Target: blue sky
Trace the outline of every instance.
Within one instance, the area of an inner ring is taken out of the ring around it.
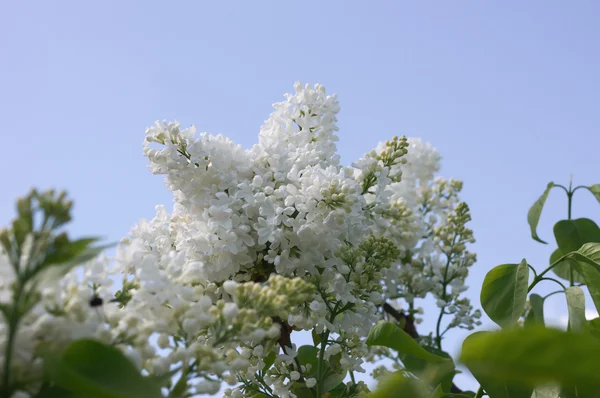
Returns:
[[[0,93],[2,193],[0,197],[0,224],[5,225],[13,216],[13,200],[32,186],[66,188],[76,200],[75,219],[71,230],[74,235],[100,235],[111,241],[119,240],[140,217],[152,217],[155,205],[172,201],[160,177],[149,174],[141,149],[145,127],[158,119],[179,119],[183,125],[196,124],[199,130],[224,134],[246,147],[257,141],[258,129],[282,94],[291,90],[294,81],[321,82],[341,100],[339,152],[347,164],[381,141],[395,135],[419,136],[433,143],[443,155],[442,175],[460,178],[465,184],[463,198],[471,205],[479,259],[469,279],[472,300],[478,305],[478,289],[486,272],[499,263],[518,262],[524,257],[541,271],[553,249],[530,240],[525,212],[550,181],[567,184],[572,173],[576,184],[599,183],[600,28],[597,22],[600,6],[597,1],[372,1],[305,1],[299,2],[251,1],[193,1],[1,2],[3,22],[0,26]],[[540,225],[540,236],[552,242],[552,224],[566,215],[566,199],[556,190],[551,194]],[[588,192],[579,191],[574,201],[574,217],[586,216],[600,222],[600,206]],[[556,318],[564,311],[560,297],[547,303],[546,311]],[[455,353],[465,333],[455,333],[446,346]]]

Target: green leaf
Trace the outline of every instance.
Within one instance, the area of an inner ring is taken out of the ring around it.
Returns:
[[[595,318],[587,322],[588,327],[587,328],[587,329],[591,334],[599,339],[600,339],[600,318]]]
[[[480,297],[482,306],[489,317],[501,327],[506,328],[516,324],[523,313],[526,302],[529,276],[529,270],[525,259],[519,264],[505,264],[497,266],[488,272],[484,280]]]
[[[573,387],[562,387],[560,393],[560,398],[600,398],[600,393],[596,392],[588,392],[584,393]]]
[[[77,398],[74,394],[69,391],[64,389],[57,386],[47,387],[40,390],[37,394],[32,397],[36,398]]]
[[[430,397],[431,398],[444,398],[445,394],[442,387],[438,385],[435,389]]]
[[[580,218],[573,220],[562,220],[556,223],[554,227],[554,232],[557,243],[563,253],[567,253],[578,250],[583,244],[591,242],[600,242],[600,229],[594,221],[586,218]]]
[[[307,372],[306,377],[313,377],[317,372],[319,348],[309,345],[304,345],[299,348],[297,358],[300,364],[304,366],[310,365],[310,370]]]
[[[53,250],[47,255],[44,261],[44,266],[61,264],[72,260],[78,256],[82,255],[89,247],[94,242],[98,241],[98,238],[84,238],[73,241],[69,241],[66,237],[63,239],[56,238]]]
[[[56,385],[72,392],[78,396],[93,398],[163,398],[159,386],[148,378],[143,377],[135,366],[116,348],[108,346],[93,340],[79,340],[70,344],[61,358],[48,353],[45,359],[45,369],[47,374]]]
[[[454,363],[451,356],[446,352],[433,347],[424,346],[423,348],[427,351],[442,358],[447,358],[448,362],[438,362],[432,363],[422,359],[413,357],[405,354],[400,354],[399,357],[407,370],[424,380],[431,386],[435,386],[439,384],[444,392],[449,392],[451,388],[453,378],[456,373]]]
[[[558,252],[555,251],[551,257],[551,263],[559,259],[563,253],[563,255],[580,249],[585,243],[596,242],[600,242],[600,229],[594,221],[586,218],[582,218],[574,220],[562,220],[556,223],[554,227],[554,233],[558,246]],[[553,268],[554,273],[563,279],[570,280],[571,276],[570,261],[566,260]],[[583,281],[581,276],[575,270],[573,273],[573,281],[579,283]]]
[[[570,262],[573,260],[565,259],[554,266],[552,270],[556,275],[563,279],[570,281],[572,276],[574,283],[584,283],[584,280],[577,270],[577,267]],[[559,247],[551,254],[549,264],[553,264],[559,260],[563,257],[565,253],[563,253]]]
[[[7,303],[0,303],[0,311],[6,322],[9,320],[12,312],[12,306]]]
[[[525,320],[525,325],[527,326],[533,324],[539,324],[544,325],[544,298],[537,294],[532,294],[529,296],[529,300],[531,308]]]
[[[531,398],[559,398],[560,393],[561,389],[559,385],[551,384],[550,385],[540,386],[535,389]]]
[[[73,268],[82,264],[100,255],[101,252],[112,246],[113,245],[104,245],[106,246],[92,247],[88,247],[77,254],[69,257],[69,259],[61,258],[61,260],[52,260],[56,262],[49,263],[47,259],[46,263],[40,268],[39,274],[37,277],[38,282],[49,283],[59,279]]]
[[[365,343],[370,346],[384,346],[396,350],[399,354],[409,355],[414,358],[420,359],[433,362],[448,361],[448,359],[430,353],[421,346],[409,335],[393,323],[380,321],[371,329]]]
[[[530,227],[531,233],[532,238],[538,242],[546,244],[547,243],[540,239],[536,231],[543,208],[550,191],[555,185],[553,182],[550,182],[543,193],[540,197],[532,206],[528,212],[527,219]]]
[[[578,251],[569,253],[565,257],[575,261],[572,261],[578,272],[582,275],[591,297],[596,307],[596,309],[600,311],[600,243],[585,243]]]
[[[304,345],[299,348],[297,358],[301,365],[305,366],[310,365],[310,370],[306,372],[304,376],[308,378],[313,377],[318,380],[317,374],[318,368],[318,355],[320,350],[316,347],[309,345]],[[347,372],[339,373],[336,372],[329,366],[332,361],[331,357],[329,362],[325,362],[323,372],[324,372],[323,387],[324,393],[338,386],[344,379]]]
[[[310,388],[304,387],[299,387],[297,388],[293,388],[292,391],[296,396],[298,398],[314,398],[314,396]],[[254,396],[256,397],[270,397],[264,393],[260,393],[260,395],[258,394]]]
[[[600,203],[600,184],[595,184],[587,187],[586,187],[596,198]]]
[[[265,364],[263,368],[263,372],[270,368],[273,364],[275,361],[277,357],[277,354],[273,351],[271,351],[264,359],[263,361]]]
[[[405,377],[402,371],[398,371],[390,374],[382,378],[375,390],[368,398],[388,398],[392,397],[407,398],[429,398],[430,394],[426,385],[419,380]]]
[[[313,343],[315,347],[319,345],[321,341],[320,336],[316,331],[314,328],[311,333],[312,337]]]
[[[566,289],[565,293],[567,302],[569,317],[569,329],[575,332],[579,332],[583,331],[586,325],[585,308],[585,298],[583,290],[580,287],[574,286]]]
[[[323,388],[324,392],[327,392],[335,388],[341,383],[342,383],[346,376],[347,372],[339,373],[335,373],[329,372],[325,377],[323,381]]]
[[[342,383],[339,384],[334,388],[329,391],[329,397],[327,398],[338,398],[346,395],[347,388],[346,384],[342,382]]]
[[[487,375],[483,374],[476,368],[469,368],[472,374],[482,387],[490,398],[530,398],[533,391],[533,387],[524,387],[520,385],[511,384],[504,381],[499,381]],[[482,334],[486,332],[478,332]]]
[[[589,334],[568,332],[536,326],[527,328],[506,330],[496,332],[476,333],[468,337],[463,344],[460,360],[471,369],[492,380],[507,382],[533,387],[549,383],[558,383],[564,386],[575,386],[582,391],[592,391],[600,389],[600,378],[597,373],[600,366],[600,341]]]

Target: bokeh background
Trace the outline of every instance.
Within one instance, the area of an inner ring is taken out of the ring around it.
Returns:
[[[158,119],[179,120],[184,125],[196,124],[199,130],[224,134],[247,148],[257,141],[258,128],[295,81],[325,84],[329,92],[338,94],[341,104],[339,153],[347,164],[392,135],[418,136],[434,144],[443,155],[442,175],[462,179],[465,183],[463,198],[471,205],[478,260],[469,278],[469,296],[478,306],[480,285],[487,271],[497,264],[518,262],[524,257],[539,270],[545,268],[553,248],[552,224],[567,215],[566,196],[558,190],[552,191],[540,223],[539,235],[551,243],[545,246],[531,240],[525,214],[550,180],[567,185],[572,175],[575,186],[600,183],[600,24],[600,3],[594,0],[463,1],[178,1],[108,1],[0,2],[0,225],[4,225],[14,216],[13,200],[33,187],[67,189],[76,201],[75,219],[70,231],[75,235],[100,235],[108,241],[119,241],[140,218],[153,217],[155,204],[171,204],[171,198],[160,177],[149,174],[141,148],[145,127]],[[588,191],[580,190],[574,200],[574,217],[586,216],[600,222],[600,206]],[[556,324],[564,323],[566,311],[562,297],[554,296],[546,302],[546,316]],[[445,340],[445,348],[455,355],[468,332],[456,331]],[[430,316],[418,329],[428,333],[436,318],[434,305],[424,304]],[[459,387],[477,388],[467,373],[458,377]],[[543,293],[555,290],[552,284],[540,286]],[[486,317],[482,328],[494,327]]]

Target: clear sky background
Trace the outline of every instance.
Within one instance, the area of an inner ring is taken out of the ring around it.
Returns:
[[[197,124],[198,130],[225,134],[247,148],[257,141],[258,128],[296,80],[324,84],[330,93],[338,93],[341,106],[338,150],[347,164],[392,135],[418,136],[433,143],[443,155],[442,175],[464,180],[464,198],[471,206],[479,260],[469,278],[470,296],[477,306],[479,288],[487,271],[497,264],[520,261],[524,257],[539,270],[546,268],[553,245],[552,224],[566,215],[566,197],[557,190],[552,192],[540,223],[540,236],[552,243],[548,247],[530,240],[525,213],[550,180],[567,185],[572,173],[575,185],[600,183],[600,24],[600,2],[594,1],[299,1],[172,1],[112,1],[0,2],[0,171],[0,225],[4,225],[14,216],[13,200],[33,186],[66,188],[76,200],[75,217],[71,230],[74,235],[99,235],[116,242],[142,217],[153,217],[155,205],[172,203],[161,177],[149,174],[141,147],[145,128],[157,119],[180,120],[183,125]],[[600,222],[600,206],[588,192],[579,190],[574,200],[574,217],[586,216]],[[554,296],[546,304],[547,315],[558,320],[565,312],[561,297]],[[455,354],[467,332],[450,335],[445,348]],[[472,387],[473,383],[461,375],[459,385]],[[426,332],[434,321],[428,321],[419,329]],[[554,286],[542,286],[541,292],[554,290]]]

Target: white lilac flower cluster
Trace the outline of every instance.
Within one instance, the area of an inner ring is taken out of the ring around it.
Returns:
[[[72,271],[54,284],[41,286],[40,302],[21,327],[16,374],[25,377],[42,363],[37,349],[43,341],[59,349],[78,337],[94,337],[123,349],[147,374],[161,375],[178,368],[179,387],[183,382],[188,395],[217,392],[224,380],[233,387],[224,393],[232,397],[255,396],[292,397],[298,387],[321,389],[319,374],[298,359],[298,349],[291,339],[293,331],[306,330],[319,338],[315,345],[331,371],[341,375],[354,371],[364,371],[361,365],[369,351],[363,340],[371,327],[380,319],[383,301],[402,299],[413,309],[414,300],[432,293],[446,313],[455,314],[451,327],[471,327],[477,320],[468,301],[460,298],[468,268],[476,258],[464,246],[474,240],[464,224],[468,221],[468,207],[458,202],[459,181],[434,178],[441,158],[434,148],[418,139],[394,138],[372,150],[350,167],[341,166],[336,152],[338,103],[335,95],[327,95],[324,86],[295,84],[295,94],[287,94],[260,130],[258,144],[246,150],[222,135],[196,134],[195,128],[182,129],[177,122],[158,122],[147,130],[143,148],[153,173],[165,175],[166,186],[173,193],[174,207],[170,214],[160,205],[151,221],[142,220],[119,245],[115,262],[101,258]],[[90,297],[98,298],[103,305],[90,309]],[[354,386],[355,397],[367,389],[363,384]],[[2,298],[9,283],[2,279]],[[9,264],[5,260],[0,266],[3,273]]]

